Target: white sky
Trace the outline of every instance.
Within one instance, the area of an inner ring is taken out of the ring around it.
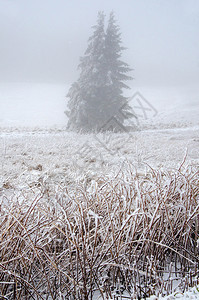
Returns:
[[[164,86],[192,84],[197,84],[199,77],[199,0],[95,0],[0,0],[0,82],[51,82],[71,84],[78,76],[77,66],[79,62],[79,57],[83,55],[87,45],[87,41],[92,32],[91,28],[96,22],[97,12],[103,9],[108,16],[113,9],[121,29],[123,45],[128,48],[123,54],[123,60],[128,63],[134,70],[132,74],[136,85],[159,85]]]

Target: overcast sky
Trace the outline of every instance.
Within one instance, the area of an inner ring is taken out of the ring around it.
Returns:
[[[78,76],[77,66],[79,62],[79,57],[83,55],[87,45],[87,41],[92,32],[91,26],[95,25],[98,11],[103,9],[107,16],[113,9],[121,29],[123,45],[128,48],[123,54],[123,60],[128,63],[134,70],[132,75],[135,79],[135,83],[139,85],[175,85],[196,84],[199,80],[199,0],[193,0],[64,0],[0,0],[0,82],[51,82],[71,84]]]

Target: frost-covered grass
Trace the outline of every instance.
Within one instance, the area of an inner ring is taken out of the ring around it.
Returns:
[[[142,94],[158,111],[157,116],[152,118],[147,114],[147,120],[139,116],[138,132],[112,134],[84,135],[70,133],[65,131],[66,118],[63,112],[66,108],[66,96],[68,88],[63,85],[1,84],[0,104],[1,108],[0,131],[0,299],[103,299],[123,296],[137,298],[152,295],[150,299],[173,299],[181,297],[199,298],[197,287],[185,292],[189,286],[195,286],[198,282],[198,184],[199,152],[198,89],[192,87],[179,90],[138,89]],[[130,91],[129,97],[133,95],[136,91]],[[29,126],[40,126],[33,129]]]
[[[61,129],[31,129],[2,128],[0,139],[0,296],[9,299],[91,299],[114,297],[120,295],[137,298],[153,295],[166,295],[170,293],[181,293],[189,287],[198,283],[198,249],[199,151],[198,126],[189,128],[149,130],[127,133],[88,135],[73,134]]]
[[[198,268],[199,170],[195,167],[184,168],[182,165],[177,171],[150,169],[144,174],[136,173],[132,164],[126,163],[125,168],[121,169],[115,176],[98,176],[87,189],[81,185],[71,188],[64,184],[50,185],[44,181],[28,190],[10,192],[11,187],[4,185],[1,191],[0,225],[1,229],[0,250],[0,289],[1,297],[8,299],[92,299],[96,293],[104,299],[118,295],[124,291],[133,298],[146,297],[154,294],[159,295],[166,295],[177,290],[183,291],[191,285],[198,284]]]
[[[178,168],[184,157],[187,151],[186,164],[191,165],[199,165],[199,127],[192,128],[155,130],[150,130],[127,133],[88,135],[82,135],[66,132],[63,130],[43,130],[39,129],[31,130],[1,129],[0,140],[0,178],[1,184],[9,185],[18,190],[25,189],[28,187],[40,184],[40,182],[47,181],[51,184],[61,184],[72,185],[75,183],[83,183],[87,185],[94,179],[102,175],[109,175],[113,174],[123,167],[123,163],[127,161],[131,162],[135,169],[144,171],[148,164],[155,168],[165,169]]]

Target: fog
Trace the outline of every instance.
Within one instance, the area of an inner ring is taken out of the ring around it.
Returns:
[[[199,58],[199,0],[193,0],[149,0],[108,0],[95,0],[75,0],[71,1],[65,0],[0,0],[0,104],[1,114],[0,119],[13,118],[15,106],[19,104],[20,116],[16,114],[17,119],[23,118],[23,105],[19,101],[26,103],[26,113],[30,103],[38,101],[39,105],[29,106],[29,111],[35,107],[35,115],[43,98],[43,108],[47,103],[47,94],[38,90],[43,82],[47,90],[46,84],[52,85],[54,102],[61,116],[68,87],[78,76],[78,69],[79,57],[83,55],[87,45],[87,41],[92,32],[92,27],[96,22],[97,12],[102,9],[108,15],[113,9],[121,30],[123,45],[128,48],[123,54],[123,59],[134,69],[131,75],[135,78],[130,84],[133,90],[140,89],[144,91],[148,88],[156,90],[163,88],[170,91],[175,89],[174,98],[180,89],[187,87],[184,98],[185,102],[198,100]],[[160,91],[151,99],[158,102],[164,103],[165,96],[160,97]],[[31,84],[29,92],[33,93],[30,97],[27,86],[22,92],[22,83]],[[57,85],[58,96],[56,100],[55,85]],[[38,120],[44,117],[44,108],[42,115],[34,120]],[[8,110],[13,107],[12,115]],[[18,97],[14,95],[17,89]],[[190,90],[192,95],[190,100],[189,94]],[[15,86],[20,83],[20,88]],[[37,89],[37,94],[32,91]],[[170,94],[169,99],[173,101]]]

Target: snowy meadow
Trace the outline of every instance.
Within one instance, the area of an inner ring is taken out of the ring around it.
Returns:
[[[140,299],[154,300],[199,299],[199,84],[198,38],[199,32],[199,2],[192,0],[169,1],[147,0],[117,1],[86,1],[22,0],[14,1],[0,0],[0,35],[1,39],[0,58],[0,300],[111,300]]]
[[[0,216],[1,237],[0,241],[1,299],[116,299],[123,296],[127,299],[147,298],[152,295],[165,296],[171,293],[183,292],[198,283],[198,224],[199,210],[198,206],[199,196],[199,126],[197,116],[197,105],[189,106],[190,118],[182,116],[187,110],[183,108],[176,114],[170,109],[176,117],[171,120],[172,114],[159,111],[155,117],[145,120],[140,119],[139,126],[134,130],[117,133],[82,134],[67,132],[62,124],[58,126],[12,126],[2,122],[0,140],[1,159]]]

